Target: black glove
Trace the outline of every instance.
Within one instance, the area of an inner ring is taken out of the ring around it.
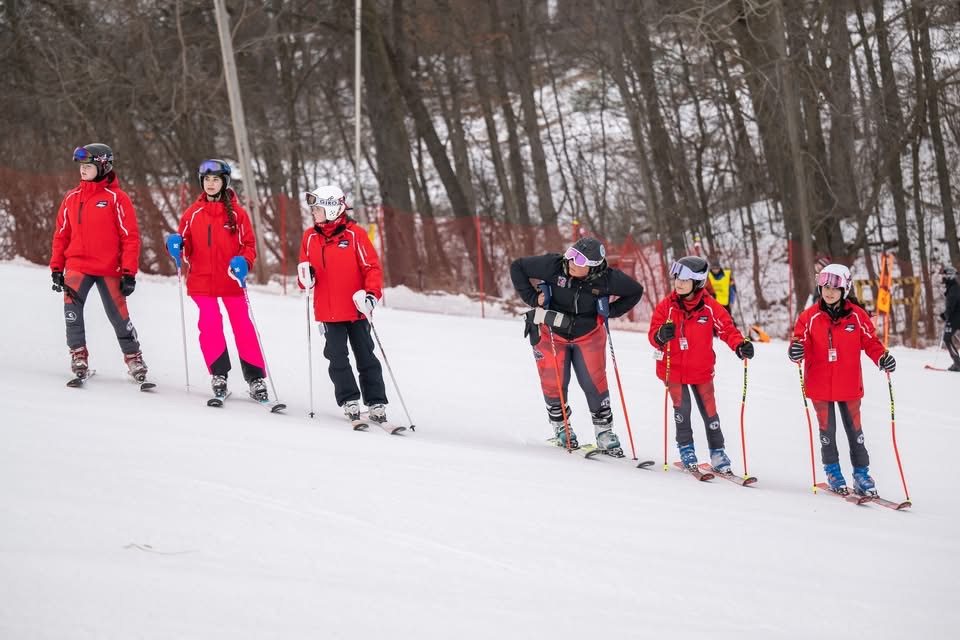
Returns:
[[[662,325],[655,334],[654,338],[658,345],[663,346],[676,336],[676,324],[669,322]]]
[[[125,274],[121,276],[120,288],[120,292],[125,298],[134,292],[136,284],[134,275]]]
[[[741,360],[746,359],[751,359],[754,355],[754,347],[751,341],[744,341],[736,347],[736,354]]]
[[[803,359],[805,354],[804,351],[804,345],[800,342],[792,342],[788,350],[788,355],[791,361],[797,362]]]
[[[59,271],[53,271],[51,274],[53,284],[52,286],[52,290],[58,292],[62,292],[65,285],[65,280],[63,272]]]
[[[894,372],[896,368],[896,362],[894,357],[887,351],[882,354],[878,360],[878,364],[881,369],[888,372]]]

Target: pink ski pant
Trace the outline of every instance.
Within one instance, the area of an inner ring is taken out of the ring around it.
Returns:
[[[242,361],[259,368],[264,368],[264,360],[246,302],[243,296],[226,296],[221,298],[205,296],[190,296],[199,308],[199,320],[198,325],[200,346],[209,372],[213,363],[224,354],[226,347],[222,316],[219,303],[222,302],[227,312],[234,335],[239,356]]]

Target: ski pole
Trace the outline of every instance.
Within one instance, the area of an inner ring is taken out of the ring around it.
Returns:
[[[387,355],[378,336],[372,317],[372,312],[367,315],[367,319],[370,326],[377,345],[380,350],[397,394],[407,418],[407,420],[410,424],[410,430],[415,431],[416,429],[411,418],[404,401],[400,390],[388,360]]]
[[[171,234],[167,239],[166,244],[168,252],[175,261],[177,269],[181,326],[185,375],[185,383],[187,394],[190,388],[185,325],[185,317],[183,295],[183,283],[181,263],[182,236],[178,234]]]
[[[311,293],[307,289],[305,298],[306,302],[306,319],[308,350],[309,392],[310,398],[309,405],[310,409],[309,413],[309,417],[313,418],[315,416],[314,407],[313,372],[312,347],[312,331],[310,314],[311,306]]]
[[[664,456],[664,471],[669,469],[667,457],[668,439],[668,411],[669,389],[670,360],[671,348],[670,341],[668,341],[666,347],[665,378],[664,407],[664,444],[663,448]],[[667,323],[673,322],[668,318]]]
[[[601,297],[597,299],[598,314],[603,318],[603,322],[606,332],[617,384],[625,420],[633,461],[637,460],[628,413],[626,406],[612,338],[612,334],[608,324],[609,310],[609,297]]]
[[[745,425],[744,421],[745,407],[745,403],[747,392],[748,368],[748,358],[743,358],[743,390],[741,404],[740,420],[741,440],[742,454],[744,466],[744,476],[745,478],[749,477],[747,466],[747,459],[745,443]]]
[[[809,406],[805,392],[805,388],[802,368],[799,360],[797,363],[800,380],[801,391],[806,411],[806,416],[808,424],[809,441],[811,461],[811,468],[813,480],[812,490],[815,494],[817,492],[816,479],[816,472],[814,452],[812,425]]]
[[[888,387],[890,399],[891,419],[891,430],[894,450],[907,502],[911,502],[902,466],[897,444],[895,426],[894,394],[893,392],[891,375],[889,371],[887,373]]]
[[[271,375],[262,341],[255,318],[245,281],[249,268],[245,258],[241,256],[235,256],[230,262],[228,269],[228,274],[239,282],[242,289],[247,306],[249,315],[252,323],[260,350],[264,360],[264,369],[272,390],[274,401],[279,401],[278,395]]]
[[[568,453],[572,452],[570,433],[570,428],[566,402],[564,395],[556,346],[552,329],[548,324],[547,329],[550,340],[554,364],[557,385],[562,415],[564,423],[566,442],[566,448]],[[541,282],[538,286],[544,296],[543,308],[547,309],[550,303],[551,291],[549,283]]]

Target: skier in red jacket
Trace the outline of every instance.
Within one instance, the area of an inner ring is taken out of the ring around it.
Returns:
[[[802,312],[797,320],[787,356],[794,362],[804,361],[805,394],[812,401],[819,424],[822,460],[829,484],[834,491],[846,495],[849,491],[841,471],[836,440],[836,421],[834,407],[838,409],[847,435],[853,467],[854,491],[861,495],[876,495],[875,482],[869,474],[869,457],[864,441],[860,420],[860,401],[863,396],[861,357],[862,350],[884,371],[893,372],[897,366],[895,360],[875,335],[875,329],[867,313],[850,298],[851,274],[846,265],[830,264],[821,270],[817,277],[819,301]]]
[[[724,450],[724,439],[715,403],[713,379],[716,356],[713,347],[714,333],[743,359],[754,357],[754,347],[735,327],[729,314],[706,290],[708,262],[699,256],[687,256],[672,264],[670,272],[675,278],[674,291],[659,302],[652,315],[648,338],[657,350],[656,375],[667,384],[675,412],[676,440],[682,463],[688,470],[698,470],[691,420],[691,391],[696,402],[706,427],[711,466],[716,473],[732,474],[730,461]]]
[[[130,319],[126,299],[134,290],[139,257],[140,239],[136,215],[129,197],[120,187],[113,166],[114,156],[110,147],[98,142],[75,149],[73,159],[80,164],[80,185],[68,192],[59,206],[50,263],[54,291],[64,291],[64,312],[67,342],[71,356],[71,368],[75,378],[84,379],[89,372],[84,319],[84,306],[90,289],[96,285],[109,320],[113,326],[130,375],[139,382],[144,382],[147,372],[136,331]]]
[[[374,345],[368,320],[382,296],[383,276],[378,256],[365,231],[348,215],[345,194],[338,186],[328,185],[307,193],[305,197],[315,221],[314,226],[306,230],[302,239],[298,270],[300,288],[314,289],[314,314],[325,337],[324,357],[329,361],[328,372],[333,383],[336,401],[350,421],[359,420],[361,395],[371,420],[385,423],[387,400],[381,365],[374,353]],[[349,359],[348,340],[356,360],[359,388]]]
[[[243,258],[251,270],[256,259],[255,238],[248,215],[238,202],[235,192],[230,188],[231,168],[224,160],[210,159],[199,165],[198,178],[203,192],[183,213],[178,229],[182,239],[182,256],[187,269],[187,293],[199,308],[199,343],[209,372],[212,376],[211,385],[215,397],[226,398],[228,374],[232,367],[227,349],[220,304],[226,309],[235,340],[243,376],[248,385],[250,397],[263,403],[269,400],[264,359],[242,288],[230,271],[230,260],[238,256]]]

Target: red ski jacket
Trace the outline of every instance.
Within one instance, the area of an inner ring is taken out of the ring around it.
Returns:
[[[256,256],[255,239],[248,215],[240,206],[233,190],[228,189],[227,194],[230,199],[235,216],[236,232],[231,231],[225,203],[221,201],[206,201],[206,194],[201,194],[195,202],[184,212],[177,231],[183,238],[182,256],[187,267],[187,291],[190,296],[226,297],[243,295],[243,291],[238,282],[229,275],[229,261],[236,256],[242,256],[252,269]]]
[[[804,344],[804,376],[806,394],[811,400],[828,401],[844,401],[862,398],[864,394],[860,351],[864,351],[875,364],[886,350],[875,334],[875,329],[867,313],[860,307],[845,300],[837,318],[833,320],[822,300],[801,313],[797,320],[792,339]],[[832,362],[830,357],[830,349],[835,349],[836,357]]]
[[[300,262],[308,261],[315,271],[314,305],[315,319],[321,322],[335,322],[354,321],[363,317],[354,304],[352,297],[355,292],[362,289],[374,295],[378,300],[382,297],[383,277],[378,255],[364,230],[352,220],[348,218],[345,223],[337,225],[328,237],[316,227],[306,230],[303,236],[300,253]]]
[[[704,288],[693,294],[689,300],[683,301],[673,292],[658,303],[652,316],[648,336],[650,343],[658,350],[656,372],[659,379],[666,380],[666,353],[669,348],[670,367],[669,378],[671,383],[700,384],[713,380],[716,356],[713,346],[714,331],[733,350],[745,339],[735,327],[729,314]],[[661,348],[654,339],[659,328],[669,320],[676,322],[676,337]],[[685,339],[686,349],[682,346]]]
[[[67,193],[58,210],[56,228],[54,232],[50,268],[54,271],[68,270],[94,276],[119,276],[125,274],[136,275],[141,241],[135,212],[129,197],[119,186],[116,176],[111,173],[106,179],[98,182],[81,181],[78,187]]]

